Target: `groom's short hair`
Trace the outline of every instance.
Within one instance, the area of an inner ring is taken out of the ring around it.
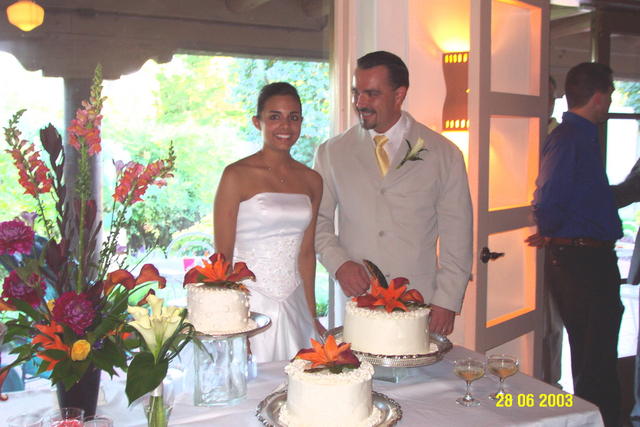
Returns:
[[[409,73],[406,65],[401,58],[394,54],[387,51],[377,51],[366,54],[357,60],[357,66],[361,69],[369,69],[378,66],[385,66],[388,70],[391,83],[394,89],[401,87],[409,87]]]

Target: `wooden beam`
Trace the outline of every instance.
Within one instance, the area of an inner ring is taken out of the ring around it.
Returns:
[[[237,13],[242,13],[250,11],[271,1],[272,0],[225,0],[226,7],[231,11]]]
[[[550,38],[555,39],[579,33],[586,33],[590,31],[591,23],[591,13],[589,12],[583,14],[566,17],[553,20],[550,23]]]

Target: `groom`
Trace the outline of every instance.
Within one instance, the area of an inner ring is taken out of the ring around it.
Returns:
[[[399,57],[386,51],[376,51],[359,58],[354,76],[353,103],[361,123],[320,145],[316,156],[315,169],[323,176],[324,186],[316,230],[316,251],[321,262],[340,284],[343,294],[336,296],[338,311],[342,313],[346,297],[363,294],[369,287],[368,275],[362,262],[365,258],[376,264],[389,279],[401,276],[409,279],[411,287],[419,290],[431,306],[430,331],[444,335],[450,334],[453,329],[455,313],[460,311],[472,264],[472,211],[466,172],[462,154],[450,141],[419,123],[401,108],[409,86],[408,68]],[[424,150],[417,152],[423,142]]]

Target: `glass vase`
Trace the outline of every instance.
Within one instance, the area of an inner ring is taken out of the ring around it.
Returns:
[[[199,336],[204,349],[195,346],[194,355],[195,375],[194,404],[198,406],[212,406],[233,405],[245,398],[247,391],[247,353],[246,336],[242,335],[222,338],[216,338],[209,336]]]
[[[147,420],[148,427],[167,427],[169,418],[173,407],[173,391],[171,386],[163,382],[145,397],[144,405],[144,409]]]
[[[57,384],[57,396],[59,407],[64,408],[69,407],[80,408],[84,410],[84,416],[91,416],[95,415],[97,406],[100,384],[101,370],[91,364],[85,372],[78,382],[73,385],[69,390],[66,390],[63,384]]]

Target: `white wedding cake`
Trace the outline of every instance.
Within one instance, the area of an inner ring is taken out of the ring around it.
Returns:
[[[372,404],[372,377],[374,370],[370,363],[363,361],[358,368],[345,370],[340,373],[334,373],[327,369],[323,369],[316,372],[304,372],[311,366],[311,362],[300,359],[295,359],[284,368],[288,378],[287,400],[280,412],[279,421],[287,427],[366,427],[375,425],[380,422],[382,415],[381,411]]]
[[[187,292],[188,320],[199,333],[211,335],[242,332],[255,328],[257,324],[250,318],[249,301],[247,293],[238,289],[210,286],[200,283],[186,284]]]
[[[356,301],[350,301],[346,303],[343,331],[343,342],[350,342],[352,350],[379,355],[402,355],[425,354],[430,352],[430,346],[428,328],[428,320],[429,308],[423,307],[408,307],[408,311],[396,311],[388,312],[382,307],[371,308],[367,307],[358,307]]]

